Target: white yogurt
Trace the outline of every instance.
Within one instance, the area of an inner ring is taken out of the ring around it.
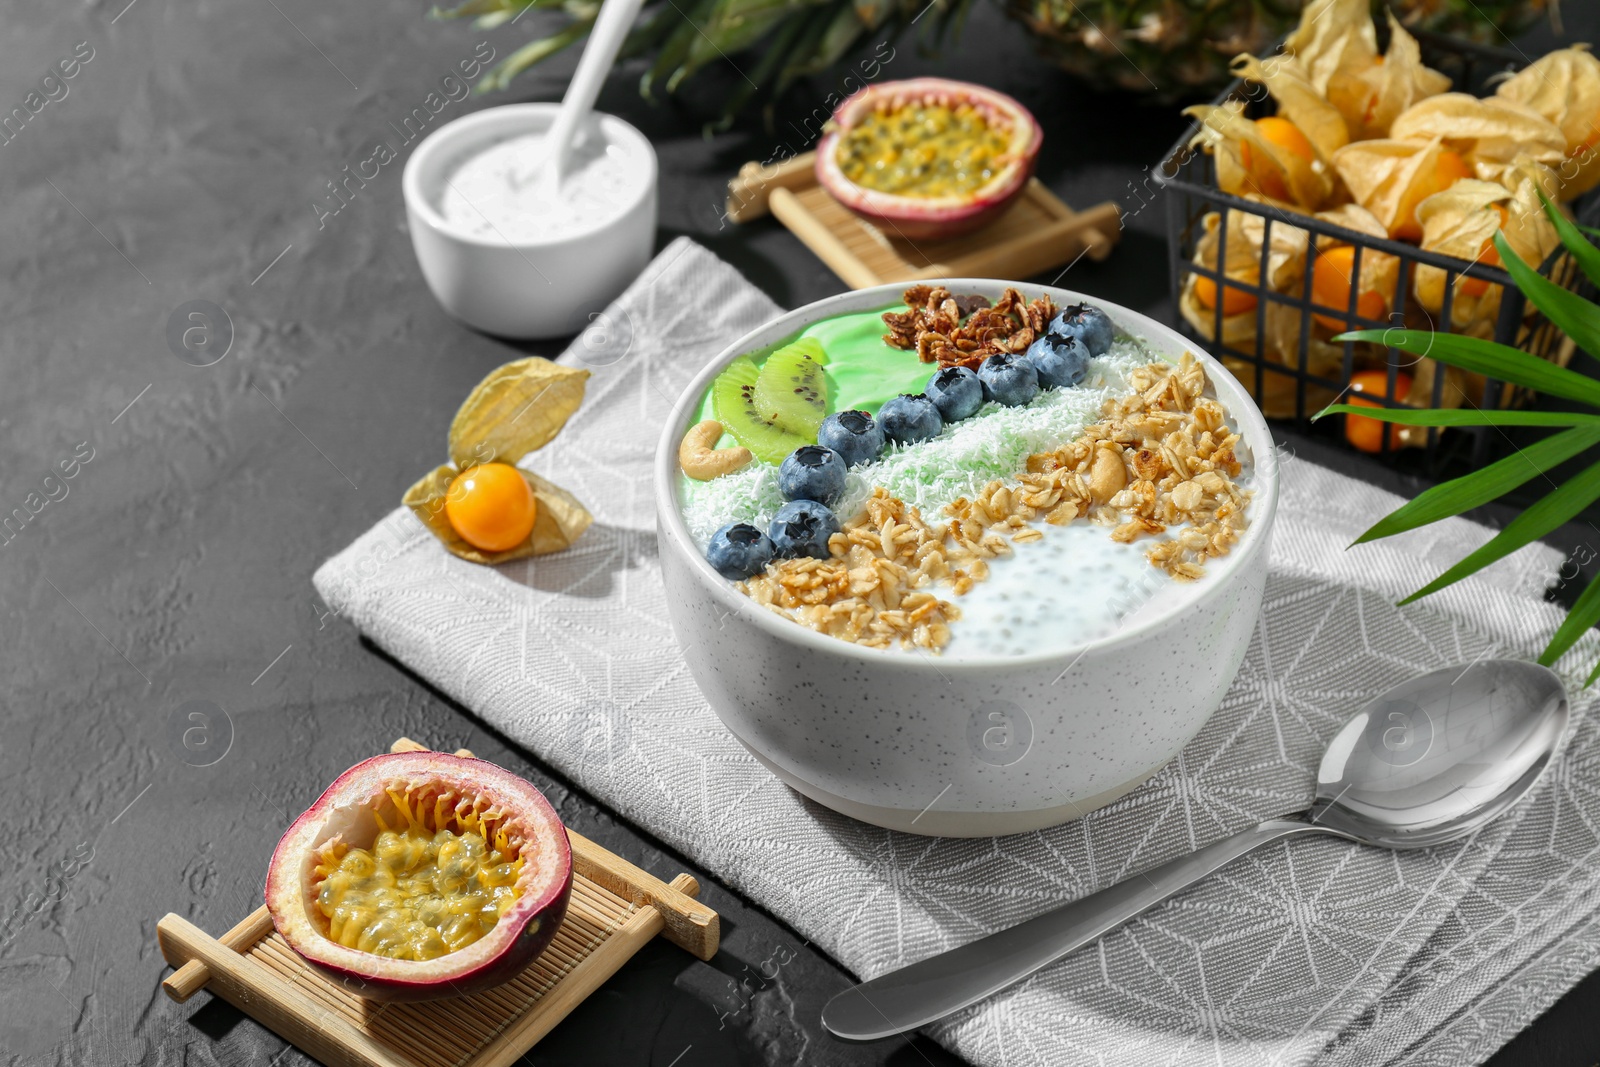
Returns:
[[[1159,540],[1147,538],[1131,545],[1111,540],[1111,529],[1080,520],[1061,527],[1041,526],[1043,540],[1013,544],[1013,554],[989,560],[989,577],[960,596],[949,598],[960,608],[961,618],[950,625],[951,639],[943,654],[953,658],[1034,654],[1074,647],[1104,638],[1141,618],[1155,618],[1173,611],[1205,582],[1178,582],[1147,562],[1146,553]]]
[[[557,191],[537,174],[546,152],[544,132],[517,133],[479,147],[445,167],[437,210],[454,230],[487,240],[518,244],[542,242],[583,233],[620,215],[641,196],[649,179],[649,162],[630,146],[608,141],[596,130],[591,130],[572,150],[567,172]]]

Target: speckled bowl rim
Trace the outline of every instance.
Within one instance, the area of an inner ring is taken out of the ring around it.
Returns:
[[[962,656],[958,658],[907,655],[906,649],[877,649],[827,636],[758,606],[713,570],[698,551],[681,514],[676,450],[713,377],[737,356],[769,345],[825,318],[898,304],[906,287],[903,282],[844,292],[791,310],[744,334],[705,365],[683,392],[666,423],[654,457],[658,531],[670,545],[661,550],[683,553],[690,568],[718,602],[742,617],[742,621],[791,644],[823,654],[862,660],[881,667],[890,665],[958,673],[1036,666],[1071,656],[1138,644],[1172,625],[1174,614],[1163,614],[1095,640],[1026,655]],[[1275,518],[1279,495],[1278,466],[1273,438],[1265,419],[1249,392],[1222,364],[1177,331],[1126,307],[1075,291],[995,279],[963,278],[937,282],[955,292],[977,291],[993,297],[1009,285],[1030,296],[1047,292],[1059,306],[1085,302],[1105,309],[1121,329],[1141,339],[1164,358],[1190,352],[1204,364],[1207,377],[1252,456],[1255,495],[1249,506],[1250,523],[1227,558],[1208,564],[1207,588],[1185,603],[1180,614],[1195,613],[1226,593],[1265,547]]]
[[[622,118],[605,112],[595,112],[603,127],[615,127],[632,141],[648,165],[648,175],[637,195],[616,209],[614,214],[585,227],[544,240],[514,242],[499,236],[487,238],[469,234],[450,224],[435,206],[422,186],[422,172],[459,143],[496,126],[522,127],[522,132],[536,132],[531,119],[549,117],[540,130],[552,123],[561,105],[551,101],[499,105],[456,118],[428,134],[411,153],[402,172],[402,196],[416,218],[437,234],[466,245],[516,251],[564,250],[609,229],[627,226],[640,205],[655,195],[659,177],[659,162],[653,146],[642,132]]]

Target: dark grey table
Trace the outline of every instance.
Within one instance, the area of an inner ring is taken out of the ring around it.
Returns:
[[[423,2],[333,6],[304,0],[220,4],[182,0],[11,6],[0,45],[0,151],[4,333],[0,345],[0,515],[23,514],[0,533],[0,598],[7,683],[0,699],[0,1047],[14,1064],[292,1065],[307,1060],[231,1008],[203,996],[180,1008],[163,997],[154,922],[170,909],[218,933],[258,904],[267,855],[286,824],[341,770],[403,733],[445,749],[465,745],[534,779],[573,827],[656,872],[693,871],[726,922],[723,953],[705,965],[662,943],[650,947],[529,1055],[535,1064],[954,1064],[926,1038],[847,1047],[821,1033],[819,1007],[850,978],[777,922],[605,811],[370,647],[317,600],[308,580],[315,566],[392,507],[412,479],[437,461],[450,415],[471,385],[517,350],[448,321],[422,286],[404,231],[397,160],[357,187],[334,214],[328,188],[373,152],[482,42],[506,56],[543,16],[491,32],[425,20]],[[994,84],[1021,97],[1048,126],[1041,176],[1070,202],[1122,201],[1129,229],[1110,261],[1073,267],[1068,285],[1167,316],[1161,209],[1145,188],[1145,172],[1181,128],[1174,112],[1084,90],[1033,57],[1021,31],[981,8],[957,57],[935,64],[902,40],[886,76],[938,70]],[[773,222],[738,229],[720,220],[723,184],[741,161],[805,149],[816,132],[827,83],[800,92],[772,125],[702,138],[699,119],[673,106],[646,107],[624,75],[600,101],[653,136],[662,161],[661,242],[690,233],[789,306],[840,290],[839,281]],[[1588,1065],[1600,1057],[1600,983],[1591,978],[1495,1059],[1495,1065]],[[224,358],[204,368],[175,359],[165,336],[176,309],[199,299],[225,308],[234,335]],[[558,97],[574,59],[566,55],[501,96],[440,102],[428,128],[489,103]],[[210,701],[226,712],[207,739],[223,757],[204,768],[179,739],[187,701]],[[1414,492],[1418,484],[1291,434],[1300,452]],[[799,953],[775,982],[759,978],[757,964],[779,945]],[[76,61],[70,80],[40,83],[59,61]],[[695,92],[713,99],[734,75],[723,71]],[[73,479],[49,477],[76,456]]]

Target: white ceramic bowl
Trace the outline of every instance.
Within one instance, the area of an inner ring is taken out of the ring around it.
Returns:
[[[648,180],[632,203],[617,205],[616,214],[592,226],[548,240],[512,243],[500,236],[484,238],[451,226],[438,209],[445,176],[464,156],[513,135],[548,131],[560,106],[553,103],[528,103],[489,108],[447,123],[422,140],[406,163],[402,183],[412,244],[426,283],[445,310],[469,325],[492,334],[514,338],[545,338],[576,334],[645,268],[652,253],[657,212],[657,160],[649,141],[635,127],[612,115],[595,113],[607,142],[623,144],[648,167]]]
[[[1221,365],[1171,329],[1131,311],[1069,291],[1044,288],[1061,305],[1086,301],[1102,307],[1119,326],[1174,362],[1186,350],[1198,355],[1254,466],[1248,528],[1228,557],[1210,562],[1202,586],[1174,613],[1131,624],[1102,640],[1021,657],[949,658],[867,648],[825,636],[755,605],[707,565],[680,515],[677,447],[710,380],[736,356],[782,340],[821,318],[896,304],[904,286],[887,285],[841,294],[785,314],[730,345],[693,380],[667,424],[656,455],[655,480],[661,560],[672,622],[688,666],[706,698],[732,733],[782,781],[823,805],[878,826],[936,836],[990,836],[1031,830],[1066,822],[1130,792],[1170,761],[1216,710],[1240,665],[1257,619],[1278,488],[1271,433],[1249,394]],[[998,297],[1011,282],[953,279],[950,290]],[[1018,285],[1030,297],[1041,287]]]

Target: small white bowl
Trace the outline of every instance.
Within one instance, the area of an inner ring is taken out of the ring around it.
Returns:
[[[737,356],[778,342],[822,318],[897,304],[904,285],[885,285],[834,296],[780,316],[726,348],[691,383],[666,426],[656,455],[655,480],[660,555],[671,621],[690,673],[727,728],[782,781],[826,807],[882,827],[935,836],[994,836],[1055,826],[1103,806],[1138,787],[1178,754],[1218,708],[1240,665],[1257,620],[1278,493],[1277,467],[1269,428],[1246,389],[1220,364],[1173,330],[1135,312],[1073,292],[1018,283],[962,279],[941,282],[953,291],[999,297],[1007,286],[1049,294],[1060,306],[1085,301],[1102,307],[1122,330],[1145,340],[1157,354],[1174,362],[1187,350],[1196,353],[1254,465],[1248,527],[1228,556],[1210,562],[1201,588],[1176,611],[1130,622],[1104,640],[1022,656],[946,658],[863,647],[820,634],[755,604],[709,567],[681,518],[677,448],[712,378]]]
[[[648,139],[630,124],[612,115],[597,113],[593,116],[608,143],[624,144],[649,170],[639,196],[594,225],[547,240],[513,243],[501,236],[481,237],[452,226],[438,209],[445,174],[462,159],[510,136],[548,131],[560,106],[555,103],[529,103],[494,107],[454,120],[436,130],[418,145],[405,165],[402,184],[413,248],[427,284],[445,310],[470,326],[491,334],[525,339],[567,336],[577,333],[646,267],[653,249],[657,210],[657,159]]]

